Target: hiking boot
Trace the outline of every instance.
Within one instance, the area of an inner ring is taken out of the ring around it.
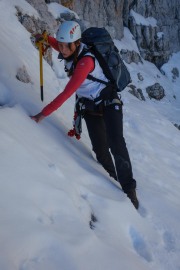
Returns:
[[[136,209],[140,208],[139,207],[139,202],[137,198],[136,191],[134,188],[133,190],[131,190],[127,193],[127,197],[129,198]]]

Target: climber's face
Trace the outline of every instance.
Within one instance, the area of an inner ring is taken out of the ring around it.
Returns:
[[[76,48],[75,44],[73,43],[69,44],[69,43],[58,42],[58,47],[60,52],[64,58],[68,58],[69,57],[75,52]]]
[[[60,52],[65,59],[68,58],[76,51],[77,45],[75,42],[70,43],[58,42],[58,47]]]

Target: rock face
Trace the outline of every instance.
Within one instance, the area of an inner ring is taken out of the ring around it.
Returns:
[[[123,23],[129,27],[135,38],[142,56],[143,58],[152,62],[158,67],[164,64],[168,60],[169,56],[172,52],[176,52],[180,50],[180,0],[145,0],[141,1],[135,0],[85,0],[57,0],[56,2],[60,3],[73,10],[83,19],[89,21],[91,26],[106,26],[107,30],[109,30],[112,36],[120,40],[123,36]],[[130,12],[131,9],[145,18],[152,17],[157,20],[157,26],[137,24]]]
[[[135,6],[135,10],[136,10],[141,14],[146,17],[154,17],[157,21],[158,26],[156,31],[164,33],[165,40],[167,40],[169,44],[169,47],[171,51],[179,51],[180,49],[180,1],[178,0],[148,0],[144,1],[137,1],[137,5]]]
[[[147,0],[145,1],[137,1],[136,5],[134,6],[134,10],[145,18],[149,18],[154,17],[157,21],[157,26],[137,24],[132,16],[129,17],[129,27],[135,38],[143,58],[156,64],[157,68],[161,66],[168,60],[169,56],[172,52],[176,52],[180,50],[180,0],[174,0],[170,1],[166,0]]]
[[[88,21],[90,26],[105,27],[106,25],[106,29],[110,32],[112,37],[114,38],[121,39],[123,36],[123,20],[124,6],[124,2],[127,2],[127,4],[133,0],[85,0],[87,1],[81,0],[50,0],[50,2],[56,2],[61,4],[70,9],[72,9],[79,15],[80,19],[82,19],[86,21]]]
[[[45,22],[46,26],[46,30],[50,31],[48,32],[53,32],[54,28],[55,30],[57,26],[57,23],[55,19],[54,18],[51,13],[48,12],[48,9],[46,3],[47,2],[49,1],[41,0],[25,0],[36,9],[41,17],[43,22]]]
[[[157,67],[161,67],[168,60],[170,53],[170,48],[168,39],[166,39],[164,33],[162,32],[158,32],[158,28],[157,26],[147,25],[138,25],[135,20],[133,16],[129,16],[129,28],[135,38],[142,57],[146,60],[147,60],[154,63]]]
[[[73,9],[78,12],[78,15],[84,19],[90,22],[91,26],[96,26],[101,27],[106,26],[107,30],[111,32],[112,37],[117,37],[115,38],[120,39],[123,35],[123,10],[124,0],[97,0],[93,1],[87,0],[88,1],[80,0],[76,0],[74,1],[73,2]]]
[[[42,33],[45,29],[46,31],[47,29],[48,33],[53,34],[55,29],[56,26],[57,28],[57,23],[51,15],[49,15],[47,22],[46,22],[45,18],[43,21],[44,16],[47,15],[48,11],[44,1],[43,2],[41,6],[44,5],[45,13],[44,15],[44,12],[42,16],[42,19],[37,19],[26,14],[23,14],[23,12],[17,5],[16,8],[17,12],[16,14],[20,22],[27,30],[29,32],[32,34],[31,42],[35,45],[33,41],[33,35],[34,35],[38,33]],[[52,67],[52,49],[50,48],[49,47],[44,57],[44,58]],[[21,80],[18,75],[17,78],[17,79]],[[31,5],[31,2],[32,1],[27,1],[30,2]],[[32,3],[33,6],[35,4],[33,3]],[[52,18],[52,22],[51,20]]]
[[[123,36],[123,24],[129,27],[136,40],[142,57],[147,60],[153,62],[159,69],[168,59],[170,54],[180,50],[180,1],[178,0],[123,0],[68,0],[26,0],[38,10],[40,14],[52,29],[56,23],[49,14],[45,3],[56,2],[63,5],[68,8],[72,9],[79,15],[80,19],[87,21],[91,26],[106,27],[110,32],[113,38],[121,39]],[[149,25],[147,24],[137,23],[130,10],[132,10],[144,17],[145,20],[150,17],[154,18],[157,22],[156,26]]]

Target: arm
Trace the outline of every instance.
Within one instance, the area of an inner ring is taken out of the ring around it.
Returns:
[[[49,115],[54,111],[58,109],[71,95],[76,91],[87,77],[88,74],[93,71],[94,67],[94,59],[90,56],[85,56],[79,61],[70,80],[66,86],[63,92],[58,95],[55,99],[42,110],[40,114],[36,115],[31,118],[37,122],[41,121],[43,118]]]
[[[80,86],[86,78],[89,73],[94,69],[94,61],[92,57],[88,56],[84,57],[78,62],[78,63],[70,80],[66,86],[63,92],[58,95],[52,102],[43,109],[41,113],[45,116],[47,116],[57,109],[74,93]]]
[[[58,42],[54,37],[48,36],[48,41],[49,45],[55,49],[55,50],[59,52],[58,43]]]

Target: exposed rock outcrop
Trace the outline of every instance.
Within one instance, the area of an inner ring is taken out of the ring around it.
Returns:
[[[127,87],[131,88],[127,91],[130,93],[140,100],[145,101],[145,98],[143,94],[142,89],[138,88],[137,89],[135,85],[132,84]]]
[[[174,124],[175,127],[179,130],[180,130],[180,125],[176,124]]]
[[[124,50],[124,49],[120,51],[121,56],[124,61],[129,64],[133,62],[137,64],[137,63],[142,62],[140,55],[136,52],[134,51]]]
[[[45,23],[46,27],[45,29],[49,31],[47,32],[54,33],[54,31],[57,27],[57,22],[50,12],[49,13],[48,8],[46,4],[47,1],[43,0],[26,0],[29,4],[33,6],[38,12],[41,18],[41,21]]]
[[[157,22],[156,26],[149,25],[137,24],[133,16],[129,16],[129,27],[135,38],[139,47],[141,54],[143,58],[150,61],[154,63],[159,67],[163,65],[168,60],[171,53],[176,52],[180,50],[180,0],[147,0],[145,1],[137,1],[135,6],[133,8],[137,13],[142,15],[145,19],[148,18],[154,18]]]
[[[32,36],[38,33],[42,33],[45,29],[46,31],[47,29],[48,33],[52,33],[54,32],[53,28],[50,27],[46,22],[46,21],[40,19],[36,19],[36,18],[32,16],[32,17],[26,14],[24,14],[22,10],[17,6],[16,7],[17,11],[17,15],[18,19],[20,22],[27,30],[29,32],[33,35]],[[45,60],[51,65],[52,65],[52,49],[50,48],[49,47],[44,57]],[[33,39],[32,37],[32,42],[34,45]],[[45,3],[44,4],[46,7]]]
[[[81,18],[90,22],[91,26],[95,26],[102,27],[106,26],[107,30],[109,30],[113,38],[121,39],[123,35],[123,10],[124,0],[114,0],[110,1],[106,0],[97,0],[93,1],[89,0],[83,1],[85,0],[74,0],[72,4],[73,10],[77,12],[80,17]]]
[[[146,92],[147,92],[149,97],[157,100],[161,100],[165,95],[165,91],[163,87],[158,83],[155,83],[155,84],[146,88]]]
[[[179,72],[178,68],[174,67],[171,72],[172,72],[173,76],[172,75],[173,80],[176,80],[179,76]]]
[[[146,17],[153,17],[157,20],[157,24],[158,32],[160,32],[164,33],[164,38],[169,41],[169,44],[170,50],[174,52],[179,51],[180,47],[180,1],[178,0],[147,0],[145,1],[137,1],[137,3],[135,7],[134,6],[135,10],[141,14]]]
[[[31,81],[31,79],[29,75],[25,66],[24,65],[18,69],[16,77],[18,80],[24,83],[30,83]]]

